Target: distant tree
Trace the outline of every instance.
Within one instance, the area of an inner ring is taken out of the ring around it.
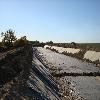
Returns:
[[[16,41],[17,38],[16,37],[14,34],[16,33],[10,29],[8,31],[4,32],[1,33],[1,37],[3,37],[2,42],[4,45],[4,46],[9,47],[13,46],[13,42]]]
[[[26,39],[27,41],[26,36],[22,36],[24,37],[21,37],[21,39],[26,41]]]
[[[37,46],[41,43],[40,42],[36,40],[37,41],[31,41],[31,42],[33,46]]]
[[[76,48],[76,46],[77,46],[75,42],[71,42],[72,47]]]
[[[53,42],[51,41],[47,42],[45,43],[47,44],[53,44]]]
[[[37,41],[33,41],[37,44],[41,43],[40,42],[36,40]]]
[[[51,41],[48,43],[53,44],[53,42]]]

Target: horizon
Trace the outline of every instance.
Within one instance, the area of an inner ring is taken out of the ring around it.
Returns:
[[[100,0],[0,0],[0,15],[1,13],[0,20],[0,33],[3,32],[4,32],[11,28],[11,29],[15,30],[15,34],[17,37],[18,38],[22,36],[25,36],[29,39],[27,40],[33,41],[37,40],[41,42],[45,42],[52,41],[58,43],[68,43],[72,42],[79,43],[100,43]],[[1,38],[0,36],[0,40],[1,42]]]

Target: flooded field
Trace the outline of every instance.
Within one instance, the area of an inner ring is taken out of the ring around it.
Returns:
[[[78,60],[78,59],[66,56],[65,55],[53,52],[44,48],[39,48],[41,47],[37,48],[34,48],[38,50],[37,51],[38,57],[42,58],[40,60],[48,67],[51,72],[53,71],[54,72],[60,73],[64,72],[69,73],[88,73],[92,72],[92,73],[96,72],[100,72],[100,68],[96,67],[95,65],[90,63],[84,62],[82,60]],[[73,92],[79,95],[85,99],[88,100],[100,100],[100,77],[88,76],[76,76],[78,77],[70,76],[66,76],[64,77],[59,78],[65,82],[63,84],[66,88],[66,81],[70,83],[70,85],[69,85],[71,89],[71,91],[69,92],[75,91]]]

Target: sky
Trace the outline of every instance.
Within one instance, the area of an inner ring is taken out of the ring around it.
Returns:
[[[37,40],[45,42],[48,41],[52,40],[54,42],[72,42],[85,43],[91,43],[89,42],[96,43],[96,42],[100,43],[100,0],[0,0],[0,34],[2,31],[4,32],[8,30],[9,29],[11,29],[15,30],[15,34],[18,38],[22,36],[27,36],[28,39],[32,41]],[[1,41],[1,36],[0,39]]]

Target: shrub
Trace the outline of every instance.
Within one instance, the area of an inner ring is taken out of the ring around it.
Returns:
[[[3,52],[7,50],[7,48],[2,44],[4,43],[0,42],[0,52]]]
[[[52,45],[54,43],[51,41],[45,43],[48,45]]]
[[[14,36],[15,32],[10,29],[8,31],[4,32],[1,33],[2,38],[3,36],[2,42],[5,47],[9,48],[13,46],[13,42],[17,39],[15,35]]]
[[[0,43],[0,47],[4,46],[3,45],[1,41]]]
[[[14,47],[19,47],[26,46],[28,43],[28,39],[27,41],[26,36],[22,37],[14,42]]]

